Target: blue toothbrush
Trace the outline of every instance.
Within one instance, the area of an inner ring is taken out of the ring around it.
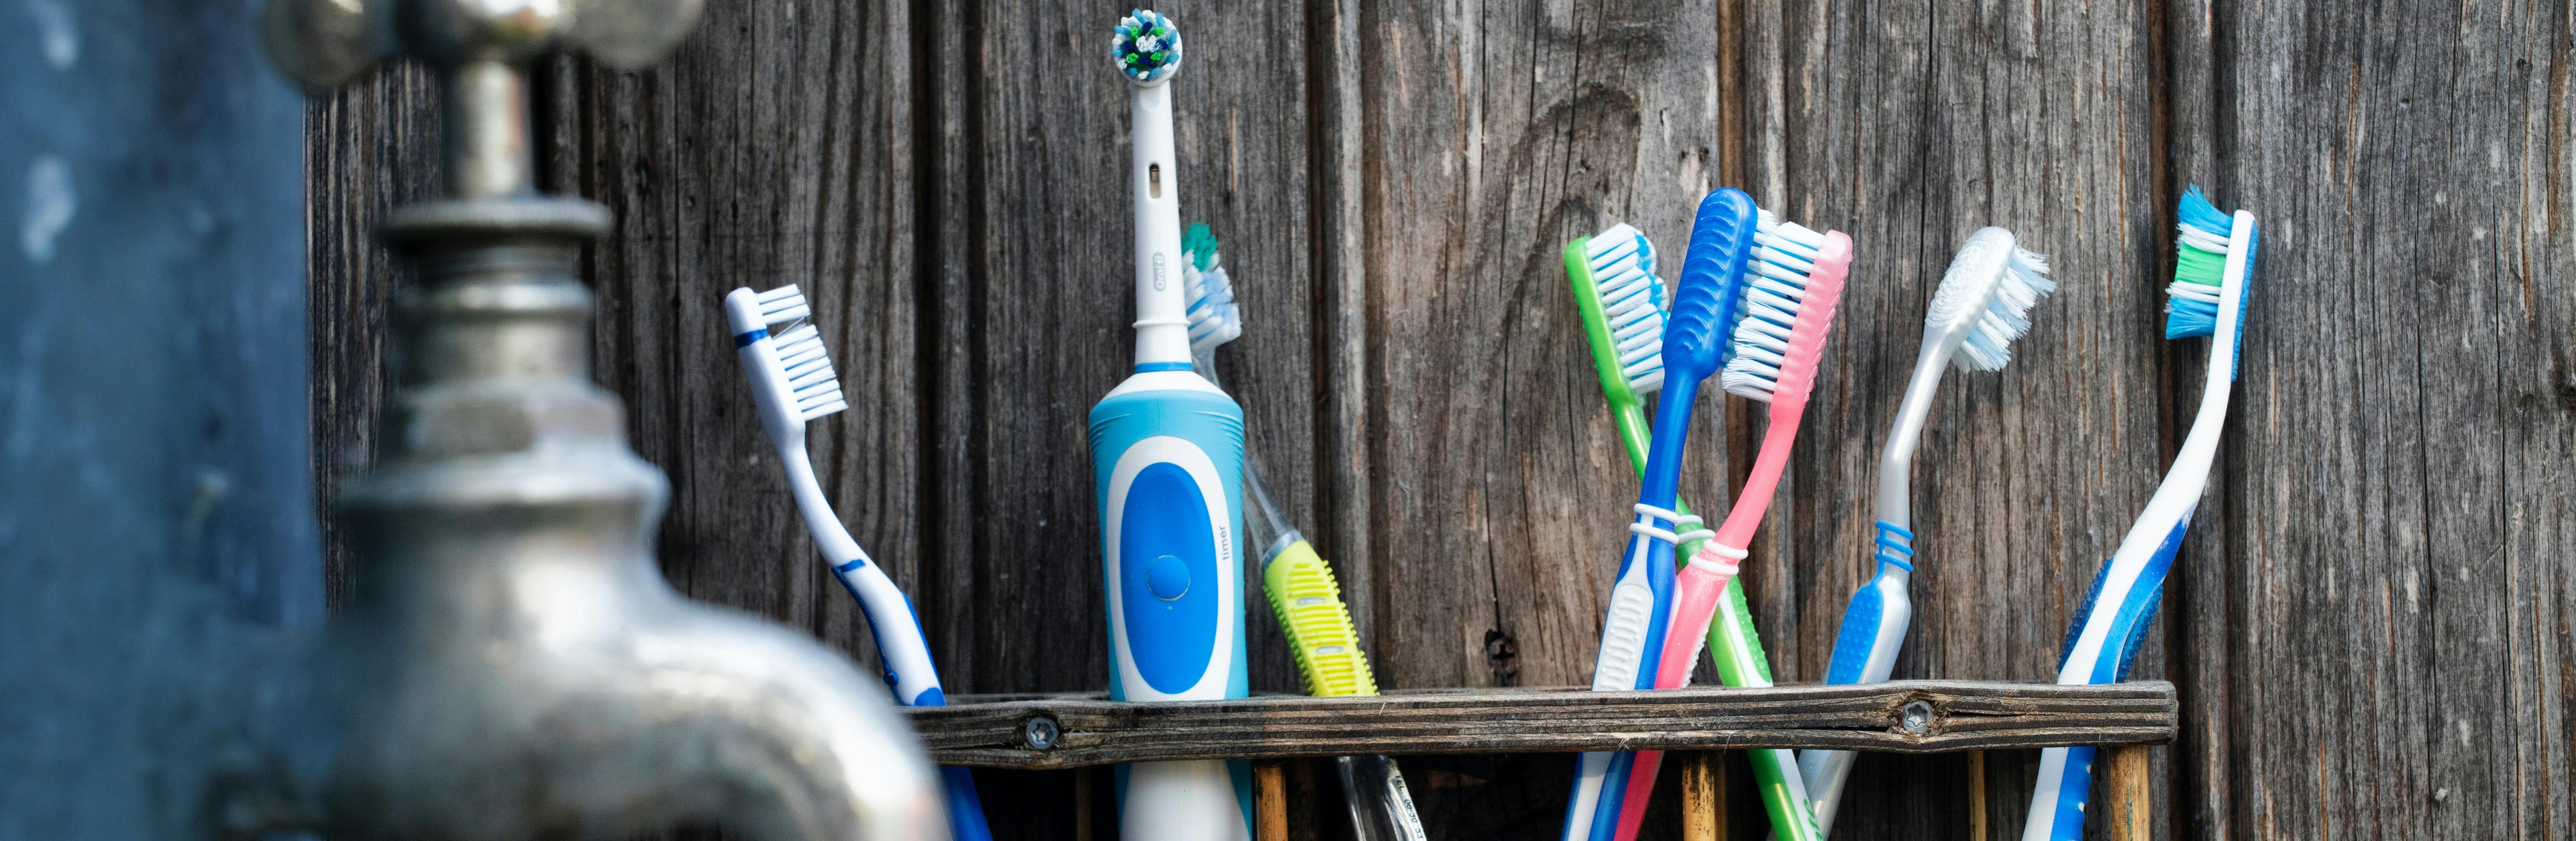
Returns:
[[[1879,463],[1878,519],[1873,554],[1877,574],[1854,593],[1844,612],[1825,677],[1827,684],[1881,683],[1887,681],[1906,634],[1912,610],[1907,584],[1915,565],[1909,495],[1911,459],[1945,368],[1954,366],[1964,372],[1999,371],[2010,359],[2010,343],[2029,329],[2028,313],[2039,299],[2055,291],[2044,256],[2019,248],[2011,231],[1989,226],[1973,233],[1949,266],[1928,309],[1918,358]],[[1828,835],[1856,754],[1849,750],[1807,750],[1798,760],[1819,830]]]
[[[1671,606],[1676,544],[1714,535],[1697,520],[1674,511],[1681,460],[1696,392],[1702,381],[1718,371],[1735,319],[1735,306],[1756,228],[1757,208],[1749,196],[1733,187],[1711,193],[1700,206],[1666,328],[1663,349],[1665,374],[1634,519],[1613,590],[1591,686],[1593,692],[1653,689]],[[1561,836],[1566,841],[1610,841],[1614,839],[1634,753],[1588,752],[1581,756]]]

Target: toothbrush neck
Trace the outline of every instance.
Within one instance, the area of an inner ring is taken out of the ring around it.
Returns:
[[[1136,364],[1140,366],[1176,364],[1185,368],[1192,362],[1182,278],[1183,264],[1178,208],[1177,173],[1172,138],[1171,84],[1167,81],[1134,87],[1131,99],[1131,125],[1133,162],[1131,190],[1135,215]]]
[[[1639,502],[1655,507],[1669,509],[1674,507],[1677,494],[1678,474],[1688,430],[1690,414],[1701,381],[1686,374],[1669,378],[1657,400],[1655,419],[1642,478]]]
[[[1911,463],[1932,402],[1953,349],[1945,352],[1946,335],[1935,333],[1926,337],[1915,368],[1902,399],[1899,416],[1891,430],[1879,462],[1878,520],[1910,529],[1910,475]]]
[[[1716,543],[1736,549],[1748,548],[1750,540],[1774,495],[1778,481],[1785,468],[1803,412],[1805,402],[1803,398],[1777,401],[1772,404],[1764,441],[1750,474],[1732,509],[1714,539]]]

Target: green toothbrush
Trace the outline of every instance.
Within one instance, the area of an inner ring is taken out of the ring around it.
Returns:
[[[1663,382],[1661,351],[1665,286],[1653,273],[1653,247],[1643,234],[1622,222],[1594,237],[1578,238],[1567,244],[1563,258],[1607,402],[1633,469],[1643,473],[1651,430],[1643,410],[1641,394],[1658,390]],[[1722,683],[1728,686],[1767,685],[1772,678],[1741,587],[1730,583],[1708,630],[1708,647]],[[1792,751],[1763,749],[1747,751],[1777,837],[1786,841],[1819,841],[1810,807],[1803,796]],[[1677,557],[1691,557],[1702,541],[1690,541],[1677,549]],[[1689,517],[1689,507],[1676,501],[1677,512]]]

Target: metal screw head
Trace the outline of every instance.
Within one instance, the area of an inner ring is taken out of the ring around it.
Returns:
[[[1901,718],[1900,727],[1907,735],[1920,736],[1928,732],[1933,716],[1933,709],[1927,701],[1915,700],[1901,707]]]
[[[1038,715],[1024,723],[1021,734],[1024,743],[1029,749],[1043,751],[1051,749],[1056,743],[1061,734],[1059,723],[1050,716]]]

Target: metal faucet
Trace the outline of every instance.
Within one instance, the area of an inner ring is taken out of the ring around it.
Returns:
[[[683,822],[711,823],[762,841],[948,838],[927,755],[879,688],[838,655],[796,632],[678,597],[655,569],[649,544],[669,493],[664,475],[629,450],[619,400],[588,379],[590,292],[572,276],[577,248],[609,229],[603,205],[534,192],[524,67],[552,49],[580,49],[613,66],[633,68],[658,60],[695,24],[701,0],[271,0],[265,26],[271,52],[288,73],[315,89],[342,84],[395,56],[421,60],[443,76],[446,102],[444,197],[395,212],[384,233],[420,270],[394,303],[399,374],[378,467],[337,501],[359,560],[352,599],[309,644],[289,646],[273,676],[232,690],[254,721],[215,777],[203,821],[217,837],[250,837],[295,827],[342,839],[608,839]]]

